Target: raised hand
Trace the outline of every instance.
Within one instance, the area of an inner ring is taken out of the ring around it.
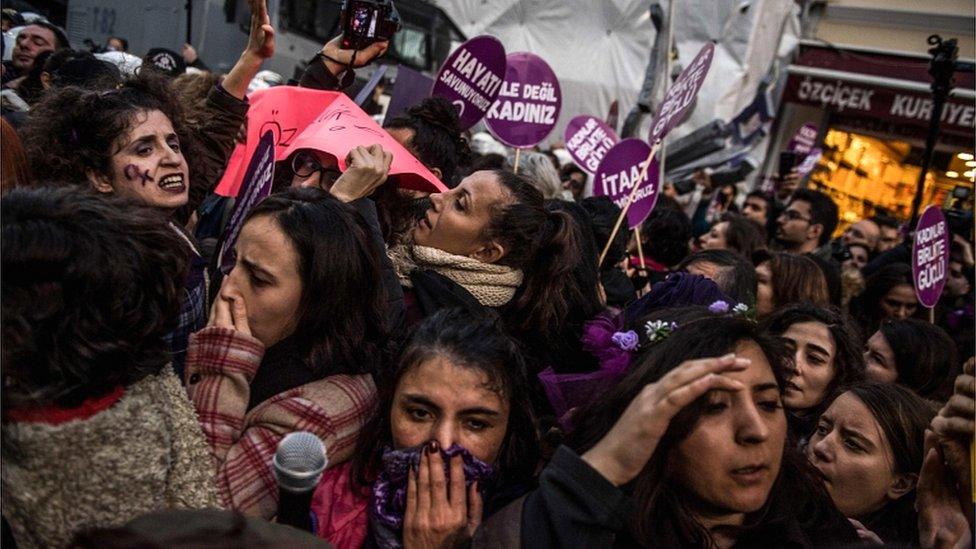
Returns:
[[[741,383],[721,374],[745,369],[752,361],[729,354],[722,357],[687,361],[661,378],[658,382],[647,385],[631,402],[606,436],[581,457],[586,462],[612,483],[618,486],[625,484],[637,476],[651,457],[673,418],[680,410],[711,390],[739,391],[745,388]]]
[[[358,146],[351,150],[346,159],[346,170],[335,182],[329,191],[339,200],[347,203],[370,195],[381,185],[386,181],[393,157],[391,153],[382,148],[378,143],[368,147]]]
[[[266,0],[250,0],[248,2],[251,14],[250,21],[250,29],[248,42],[245,52],[253,55],[263,60],[271,58],[274,54],[275,50],[275,32],[270,22],[270,18],[268,13]]]
[[[220,293],[214,301],[211,310],[208,326],[213,326],[232,329],[251,337],[247,314],[246,304],[243,298],[238,292],[229,291],[223,283]]]
[[[917,486],[916,509],[918,513],[919,545],[926,549],[963,549],[972,547],[972,537],[971,528],[953,488],[955,481],[945,466],[943,456],[934,433],[926,430],[924,448],[925,455]]]
[[[446,548],[464,545],[480,524],[482,515],[482,501],[475,482],[466,490],[463,468],[463,461],[460,455],[452,457],[449,464],[450,474],[449,486],[444,471],[444,463],[435,441],[427,445],[421,456],[419,468],[408,476],[407,500],[403,531],[404,549],[433,548]]]
[[[331,40],[322,47],[321,54],[326,57],[324,61],[327,69],[334,75],[338,75],[350,67],[355,68],[363,67],[384,54],[390,45],[388,41],[375,42],[360,50],[345,49],[341,48],[341,35]]]

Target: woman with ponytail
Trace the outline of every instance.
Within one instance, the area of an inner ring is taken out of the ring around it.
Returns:
[[[463,179],[457,187],[446,192],[430,195],[431,206],[411,231],[409,243],[391,248],[390,255],[407,292],[408,319],[414,322],[445,306],[461,306],[473,310],[485,307],[497,309],[502,313],[507,328],[522,341],[550,342],[557,337],[576,300],[573,296],[585,294],[591,289],[581,287],[573,270],[580,260],[580,232],[571,215],[565,212],[547,210],[540,192],[521,176],[501,170],[476,172]]]

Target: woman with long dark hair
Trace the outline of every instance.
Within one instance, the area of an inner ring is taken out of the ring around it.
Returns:
[[[760,227],[754,222],[736,213],[727,212],[713,225],[707,233],[698,238],[702,249],[726,249],[740,254],[748,259],[752,258],[753,253],[766,247],[766,239]]]
[[[942,329],[925,321],[910,319],[882,321],[877,331],[872,334],[865,345],[864,360],[867,366],[866,377],[870,380],[887,383],[896,383],[910,389],[923,398],[943,402],[952,394],[955,376],[959,373],[958,355],[952,338]]]
[[[353,460],[326,473],[314,495],[312,509],[317,518],[318,534],[342,549],[376,545],[388,547],[390,540],[409,548],[423,539],[439,547],[446,540],[460,541],[469,537],[482,519],[525,491],[530,482],[538,456],[537,438],[525,375],[524,362],[515,342],[505,335],[497,321],[486,318],[473,318],[461,309],[445,309],[426,319],[415,331],[402,354],[395,374],[380,386],[379,406],[359,439]],[[448,518],[439,524],[434,518]]]
[[[808,545],[851,542],[857,539],[855,531],[833,505],[806,460],[787,441],[787,423],[780,396],[787,377],[784,352],[778,341],[759,332],[753,322],[740,318],[706,316],[669,329],[665,339],[645,351],[632,371],[611,391],[575,416],[581,419],[567,446],[559,449],[539,479],[540,487],[518,503],[521,507],[483,525],[483,537],[505,530],[524,547],[700,547]]]
[[[327,443],[329,463],[336,466],[348,458],[375,401],[373,374],[380,374],[389,356],[387,295],[381,282],[381,241],[377,231],[357,210],[318,189],[293,189],[268,197],[248,214],[235,247],[236,263],[225,279],[214,303],[209,326],[192,336],[186,364],[189,390],[216,458],[220,493],[227,507],[268,518],[274,516],[277,491],[270,464],[278,441],[291,431],[310,431]]]
[[[753,255],[753,262],[756,267],[756,275],[758,279],[756,306],[757,315],[761,318],[770,314],[778,308],[801,302],[807,302],[817,306],[829,306],[830,300],[826,277],[823,272],[812,259],[800,255],[782,252],[769,252],[761,249]]]
[[[841,387],[864,378],[865,367],[858,336],[848,320],[835,310],[800,303],[778,311],[765,320],[764,327],[770,334],[781,338],[794,355],[783,395],[784,406],[788,413],[792,434],[800,439],[801,443],[807,439],[813,431],[818,419]]]
[[[530,370],[539,371],[551,359],[541,342],[562,341],[573,328],[566,323],[576,303],[587,303],[596,299],[596,287],[582,287],[574,273],[580,260],[581,232],[569,213],[546,209],[542,196],[525,178],[505,171],[478,171],[467,177],[454,189],[430,196],[431,207],[417,223],[411,234],[409,243],[389,250],[404,286],[412,289],[408,294],[408,315],[414,322],[444,305],[464,306],[472,310],[491,308],[499,310],[509,331],[534,351]]]
[[[875,382],[866,382],[849,386],[830,406],[819,419],[806,451],[811,463],[824,475],[825,487],[838,508],[845,516],[856,520],[886,543],[912,545],[918,543],[918,520],[914,509],[915,489],[924,458],[923,445],[925,431],[936,412],[935,407],[905,387]]]
[[[883,267],[866,279],[864,290],[850,301],[850,311],[859,324],[862,337],[868,337],[876,332],[884,320],[901,320],[916,316],[919,310],[917,298],[914,289],[911,267],[907,264],[898,263]]]

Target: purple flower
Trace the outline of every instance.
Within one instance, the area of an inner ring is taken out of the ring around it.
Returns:
[[[729,312],[729,304],[725,301],[719,300],[712,303],[707,309],[712,313],[719,314],[723,314]]]
[[[633,351],[638,348],[639,339],[638,335],[632,329],[625,332],[618,332],[614,333],[611,339],[619,348],[625,351]]]

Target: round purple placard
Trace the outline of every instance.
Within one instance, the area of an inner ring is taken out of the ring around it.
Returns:
[[[935,204],[925,209],[918,222],[914,237],[912,253],[913,280],[916,294],[921,304],[930,309],[936,305],[947,281],[950,243],[948,226],[941,209]]]
[[[636,138],[628,138],[621,141],[608,152],[596,171],[593,190],[595,196],[608,196],[618,207],[623,208],[635,185],[641,186],[634,197],[634,201],[627,213],[628,224],[631,229],[638,227],[649,215],[657,202],[659,187],[659,163],[655,157],[652,161],[643,180],[640,176],[650,154],[651,149],[646,142]]]
[[[536,55],[525,52],[508,54],[506,76],[498,97],[485,116],[486,125],[493,135],[508,146],[519,148],[533,147],[547,137],[555,125],[561,108],[561,92],[558,80],[553,71],[545,61]]]
[[[506,60],[504,47],[501,42],[492,36],[482,35],[473,38],[460,45],[445,61],[437,75],[431,94],[449,99],[457,108],[462,129],[469,129],[482,119],[497,97],[506,76]]]
[[[619,142],[619,138],[613,130],[602,121],[592,116],[582,115],[571,119],[565,130],[564,135],[565,148],[577,165],[582,169],[591,174],[596,173],[600,163],[610,149]]]
[[[649,143],[653,143],[659,139],[663,139],[666,134],[681,122],[690,110],[709,70],[713,56],[714,44],[708,41],[702,48],[690,64],[685,68],[667,91],[664,98],[659,107],[652,123],[649,138]]]

